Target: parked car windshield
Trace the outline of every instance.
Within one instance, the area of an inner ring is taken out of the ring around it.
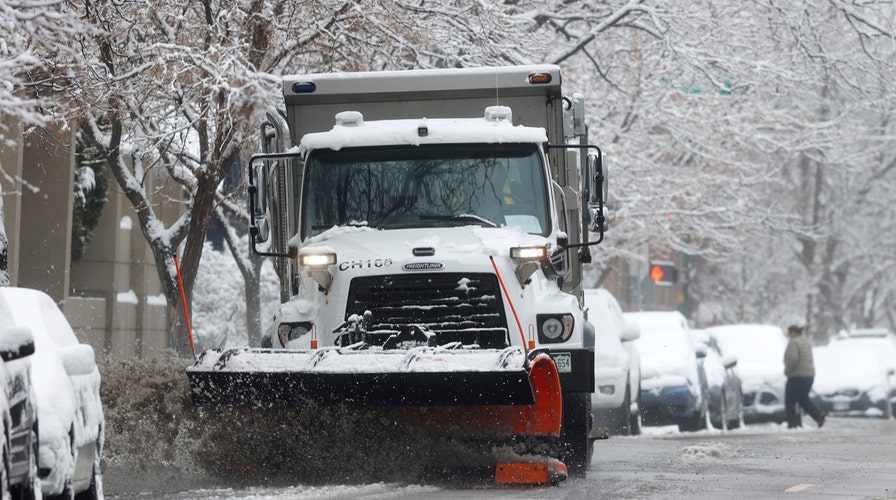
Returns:
[[[302,199],[302,239],[316,235],[334,226],[349,225],[386,229],[475,225],[486,227],[517,226],[529,233],[547,235],[549,228],[547,204],[547,186],[540,150],[533,144],[477,144],[473,145],[436,145],[353,148],[313,151],[307,160]]]

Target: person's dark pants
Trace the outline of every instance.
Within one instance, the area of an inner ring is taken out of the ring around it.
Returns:
[[[820,420],[820,412],[810,399],[809,394],[813,384],[814,377],[788,377],[785,388],[785,409],[788,428],[801,427],[801,418],[796,407],[797,403],[804,410],[817,422]]]

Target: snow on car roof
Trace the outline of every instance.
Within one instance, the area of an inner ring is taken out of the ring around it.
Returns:
[[[859,338],[857,337],[868,338],[883,338],[893,335],[890,331],[884,328],[869,328],[867,329],[855,329],[848,332],[848,337]]]
[[[829,345],[812,349],[816,373],[813,387],[816,392],[828,392],[843,387],[855,387],[863,390],[875,385],[884,383],[885,378],[884,369],[872,348],[856,346],[846,346],[830,344]]]
[[[739,366],[756,362],[771,362],[777,364],[782,362],[784,351],[787,341],[782,329],[776,325],[754,324],[739,324],[709,327],[705,330],[711,335],[723,346],[726,352],[738,356]]]

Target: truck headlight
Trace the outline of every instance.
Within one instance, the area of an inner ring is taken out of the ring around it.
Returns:
[[[327,267],[336,263],[336,254],[331,252],[323,253],[309,253],[300,254],[300,264],[303,266],[313,268]]]
[[[510,248],[510,256],[512,260],[516,261],[515,268],[515,273],[519,282],[521,287],[525,288],[529,281],[532,274],[540,268],[547,259],[548,251],[547,246],[533,246],[531,247],[514,247]]]
[[[536,316],[538,332],[539,342],[543,344],[550,343],[559,343],[567,341],[571,336],[574,329],[574,317],[570,314],[540,314]]]
[[[281,323],[278,328],[278,335],[281,345],[285,347],[289,341],[297,339],[311,332],[313,325],[309,322],[299,322],[295,323],[289,322],[291,323]]]
[[[333,277],[329,270],[329,266],[336,264],[337,260],[336,253],[329,248],[313,247],[308,247],[300,249],[299,256],[299,264],[308,269],[309,274],[320,286],[320,290],[327,293],[332,282]]]
[[[512,247],[510,250],[510,258],[520,261],[539,261],[543,259],[547,256],[547,248],[544,246],[536,246],[532,247]]]

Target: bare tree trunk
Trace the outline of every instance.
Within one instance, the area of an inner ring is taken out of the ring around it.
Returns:
[[[260,346],[263,337],[261,315],[261,295],[260,278],[263,259],[249,250],[246,256],[240,249],[232,222],[225,212],[224,208],[218,206],[213,214],[223,229],[224,239],[239,269],[244,281],[246,316],[246,327],[249,346]]]

